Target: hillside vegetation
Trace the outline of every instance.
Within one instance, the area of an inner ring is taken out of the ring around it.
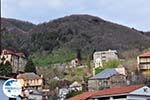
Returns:
[[[48,22],[37,25],[28,22],[11,19],[2,18],[1,21],[2,40],[1,45],[3,50],[5,48],[20,51],[22,51],[28,55],[32,56],[34,61],[38,64],[47,64],[60,62],[65,62],[69,60],[74,57],[73,55],[79,50],[80,50],[82,54],[87,54],[91,55],[94,51],[102,50],[115,49],[121,51],[129,50],[137,48],[140,50],[146,49],[146,48],[150,47],[150,43],[149,32],[142,32],[135,29],[113,23],[110,22],[94,16],[88,15],[70,15],[72,16],[68,16],[53,20],[52,20]],[[62,55],[58,55],[54,52],[58,50],[55,50],[63,47],[66,48],[72,53],[65,55],[63,54],[63,50],[60,51]]]

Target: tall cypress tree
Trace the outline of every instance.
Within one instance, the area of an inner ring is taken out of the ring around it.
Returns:
[[[81,50],[79,49],[77,49],[76,59],[77,58],[80,60],[82,60],[81,54]]]
[[[31,58],[30,58],[27,63],[24,69],[24,72],[32,72],[36,73],[36,68]]]

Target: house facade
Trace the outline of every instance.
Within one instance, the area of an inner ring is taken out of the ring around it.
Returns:
[[[17,77],[17,79],[20,83],[22,88],[25,89],[35,89],[39,90],[42,89],[43,83],[43,78],[34,73],[21,73],[23,74],[19,74]]]
[[[13,72],[16,73],[18,71],[23,71],[24,70],[24,66],[25,66],[27,62],[27,58],[25,56],[22,52],[16,52],[9,50],[3,49],[5,50],[2,50],[0,57],[0,62],[2,63],[6,63],[7,61],[10,62],[11,65],[13,69]]]
[[[88,80],[88,89],[89,91],[93,91],[102,89],[109,88],[119,87],[127,85],[127,81],[125,71],[126,70],[122,67],[123,68],[116,68],[106,69],[92,77]]]
[[[103,63],[107,62],[111,60],[118,60],[118,58],[117,51],[115,50],[110,50],[106,51],[99,51],[94,53],[93,56],[93,60],[96,68],[101,66],[102,67],[103,67]]]
[[[141,71],[143,73],[147,71],[150,71],[150,52],[146,52],[142,54],[137,57],[138,68],[140,72]]]

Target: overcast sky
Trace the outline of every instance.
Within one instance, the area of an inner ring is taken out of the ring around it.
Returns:
[[[87,14],[97,16],[103,19],[113,22],[131,27],[133,27],[142,31],[150,31],[150,0],[1,0],[1,13],[2,17],[13,18],[22,20],[29,21],[36,24],[49,21],[50,20],[69,15],[74,14]]]

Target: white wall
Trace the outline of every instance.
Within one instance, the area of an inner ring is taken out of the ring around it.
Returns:
[[[114,99],[111,97],[110,96],[109,100],[129,100],[127,98],[115,99]],[[96,100],[104,100],[102,99],[93,99]]]
[[[145,100],[150,99],[150,97],[140,96],[127,96],[127,100]]]
[[[129,94],[140,95],[145,95],[150,96],[150,88],[146,86],[145,86],[141,87],[141,88],[134,91]],[[146,89],[146,91],[143,90]]]
[[[113,99],[115,98],[110,97],[109,100],[145,100],[150,99],[150,98],[143,96],[127,96],[127,98]],[[96,100],[102,100],[100,99],[93,99]]]

